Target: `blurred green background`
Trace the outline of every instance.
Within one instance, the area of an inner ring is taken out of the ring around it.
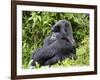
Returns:
[[[24,69],[29,68],[29,65],[28,65],[31,58],[32,52],[36,51],[35,50],[43,45],[43,41],[45,38],[51,31],[52,30],[50,30],[53,25],[59,20],[65,19],[70,21],[72,25],[73,33],[73,35],[76,41],[77,45],[77,51],[76,49],[77,58],[76,60],[72,60],[68,59],[64,60],[62,63],[60,62],[52,66],[50,67],[60,67],[77,66],[84,66],[89,65],[89,14],[81,13],[65,13],[49,12],[41,12],[27,11],[23,11],[22,14],[22,66]],[[60,63],[60,66],[59,64]]]

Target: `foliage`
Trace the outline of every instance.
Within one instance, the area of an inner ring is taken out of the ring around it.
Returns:
[[[22,60],[23,68],[28,68],[28,64],[30,60],[32,53],[33,52],[38,48],[42,46],[43,45],[43,41],[45,37],[49,35],[50,31],[50,29],[52,26],[53,25],[59,20],[65,19],[70,21],[72,25],[73,33],[75,39],[77,44],[77,55],[78,59],[77,60],[73,60],[67,59],[61,63],[63,65],[61,66],[74,65],[89,65],[89,16],[88,14],[76,13],[64,13],[48,12],[41,12],[27,11],[23,11],[22,18]],[[51,67],[55,67],[53,66],[60,64],[58,63]]]

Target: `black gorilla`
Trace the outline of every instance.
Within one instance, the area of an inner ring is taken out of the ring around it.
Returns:
[[[37,51],[33,53],[32,58],[32,64],[30,65],[35,66],[36,64],[37,61],[40,65],[40,66],[51,65],[57,63],[59,61],[61,61],[65,59],[66,58],[76,58],[76,43],[73,37],[72,29],[71,24],[69,21],[65,20],[61,20],[57,22],[51,29],[52,32],[51,33],[48,37],[44,40],[43,47],[36,50]]]

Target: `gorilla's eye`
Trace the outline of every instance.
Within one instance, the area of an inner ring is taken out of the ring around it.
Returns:
[[[60,26],[53,26],[52,30],[51,28],[52,32],[60,32]]]
[[[56,26],[55,28],[55,32],[60,32],[60,26]]]

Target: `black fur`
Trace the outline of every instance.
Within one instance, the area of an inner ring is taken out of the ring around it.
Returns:
[[[51,31],[51,34],[44,40],[43,47],[36,50],[37,51],[33,53],[32,57],[33,63],[32,61],[32,66],[35,66],[37,61],[40,65],[40,66],[51,65],[57,63],[59,61],[61,61],[65,59],[66,58],[76,58],[76,43],[73,37],[73,34],[71,24],[69,21],[65,20],[61,20],[57,22],[51,29],[52,33]]]

